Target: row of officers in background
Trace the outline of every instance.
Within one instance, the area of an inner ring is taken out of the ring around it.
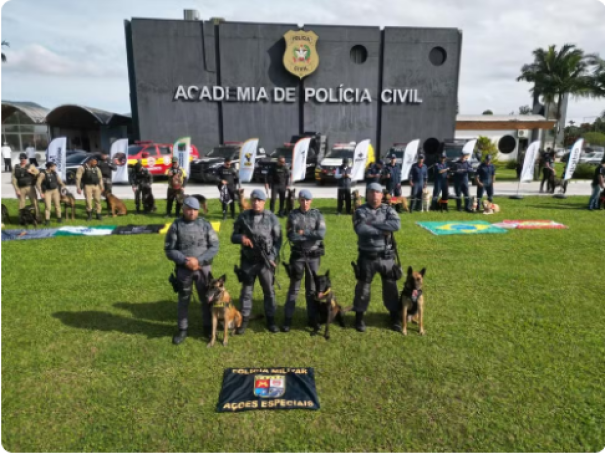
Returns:
[[[377,273],[382,277],[382,300],[389,312],[394,330],[401,331],[398,303],[395,232],[400,229],[401,219],[391,206],[382,203],[383,194],[381,184],[373,183],[367,186],[367,203],[356,210],[353,219],[353,227],[358,239],[357,244],[356,286],[353,307],[355,314],[355,327],[360,333],[365,331],[364,315],[370,303],[372,281]],[[251,192],[251,208],[242,212],[234,224],[230,242],[240,245],[240,261],[236,271],[241,286],[239,303],[243,321],[235,334],[244,334],[250,320],[253,306],[253,288],[257,277],[262,289],[267,329],[274,334],[279,331],[276,322],[275,276],[283,243],[282,227],[276,215],[265,209],[266,193],[257,189]],[[219,237],[209,222],[199,217],[200,204],[196,198],[190,197],[184,200],[183,216],[172,223],[167,233],[164,246],[165,255],[175,264],[175,289],[178,293],[177,323],[178,329],[172,342],[179,345],[187,336],[189,327],[188,310],[194,286],[200,299],[204,334],[209,337],[211,330],[210,306],[205,299],[205,289],[208,284],[213,261],[219,251]],[[327,228],[322,212],[311,207],[313,199],[311,192],[305,189],[299,192],[299,207],[288,214],[286,235],[290,245],[289,272],[290,284],[285,303],[282,331],[289,332],[292,325],[296,302],[302,281],[305,276],[306,311],[309,326],[317,328],[319,321],[316,309],[313,275],[320,270],[321,258],[325,253],[324,240]]]

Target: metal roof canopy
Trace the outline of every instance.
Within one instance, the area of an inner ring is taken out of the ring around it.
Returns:
[[[33,102],[3,101],[2,102],[1,113],[3,122],[16,111],[19,111],[31,119],[34,123],[41,124],[45,124],[46,117],[50,110]]]
[[[102,125],[111,126],[128,125],[132,123],[131,117],[90,107],[78,105],[67,104],[59,106],[51,110],[46,116],[46,121],[50,126],[54,126],[68,128],[95,128]]]

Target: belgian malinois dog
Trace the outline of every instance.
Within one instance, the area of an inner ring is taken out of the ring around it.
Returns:
[[[207,345],[209,348],[214,346],[216,339],[218,322],[221,321],[224,327],[223,346],[227,346],[229,330],[235,330],[241,326],[243,318],[241,314],[236,308],[230,295],[225,288],[226,275],[223,275],[217,279],[213,278],[212,273],[209,273],[208,278],[209,282],[205,296],[208,304],[211,306],[212,326],[212,331],[210,341]]]
[[[344,317],[344,313],[350,311],[352,307],[342,308],[337,302],[331,287],[331,282],[328,269],[325,275],[318,275],[312,271],[315,283],[315,299],[317,318],[315,322],[314,330],[312,334],[317,335],[320,330],[320,323],[325,323],[324,339],[330,340],[329,328],[330,324],[335,320],[339,323],[341,327],[345,328]]]
[[[62,188],[60,192],[60,203],[63,204],[66,219],[69,219],[69,208],[71,208],[71,219],[75,221],[75,198],[72,193],[65,188]]]
[[[286,195],[285,211],[285,215],[287,215],[292,211],[294,210],[295,201],[296,197],[296,189],[292,188],[287,190]]]
[[[118,215],[127,215],[127,210],[124,203],[117,197],[111,193],[104,189],[102,193],[105,197],[109,205],[110,211],[112,217],[116,217]]]
[[[36,215],[35,207],[31,205],[19,210],[19,224],[28,227],[26,226],[32,223],[36,229],[39,222],[39,220]]]
[[[353,212],[362,206],[362,199],[358,189],[357,191],[357,189],[352,192],[352,195],[353,203],[354,207]]]
[[[244,212],[243,211],[251,209],[251,207],[248,201],[245,197],[245,193],[243,188],[238,189],[238,201],[240,213]]]
[[[426,272],[426,267],[419,272],[414,272],[411,266],[407,269],[407,277],[405,281],[403,289],[400,296],[400,305],[402,309],[402,334],[407,336],[407,324],[410,319],[419,325],[419,334],[424,336],[425,332],[423,325],[424,306],[423,287],[423,279]]]

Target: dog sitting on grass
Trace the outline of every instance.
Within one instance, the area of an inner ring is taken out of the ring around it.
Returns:
[[[66,219],[70,218],[68,214],[70,207],[71,211],[71,219],[75,221],[75,198],[71,192],[64,187],[60,192],[60,203],[63,204]]]
[[[286,193],[285,213],[286,217],[290,212],[294,210],[295,203],[296,197],[296,189],[293,188],[289,188]]]
[[[341,327],[345,328],[344,318],[344,314],[351,310],[352,306],[344,309],[337,302],[331,287],[331,281],[329,275],[329,269],[325,275],[318,275],[314,272],[312,272],[315,283],[315,300],[317,317],[315,323],[313,334],[319,334],[321,322],[325,324],[324,339],[330,340],[329,328],[330,324],[335,320],[339,323]]]
[[[353,203],[354,209],[353,207],[353,212],[362,206],[362,199],[358,189],[352,191],[352,197]]]
[[[423,324],[424,307],[423,282],[426,271],[425,267],[419,272],[414,272],[411,266],[407,269],[407,276],[400,297],[401,319],[402,323],[401,328],[402,335],[407,335],[407,322],[412,321],[419,325],[419,334],[424,336],[425,332]],[[398,329],[398,323],[393,328]]]
[[[35,207],[31,205],[19,210],[19,224],[27,227],[27,225],[32,224],[36,228],[39,222],[40,222],[36,215]]]
[[[127,211],[126,207],[122,200],[117,197],[105,189],[102,193],[105,197],[107,201],[109,206],[109,210],[113,218],[119,215],[126,215]]]
[[[217,279],[213,279],[212,272],[208,276],[209,282],[205,296],[207,303],[211,306],[212,326],[212,331],[210,341],[207,346],[209,348],[214,346],[217,336],[218,321],[222,322],[224,330],[223,342],[223,346],[227,346],[228,342],[229,330],[235,330],[241,326],[243,319],[242,315],[235,306],[230,295],[225,287],[226,275],[223,275]]]

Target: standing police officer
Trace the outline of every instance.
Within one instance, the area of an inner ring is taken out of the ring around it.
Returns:
[[[342,211],[343,202],[346,202],[346,213],[347,215],[351,214],[351,194],[352,172],[352,168],[350,165],[351,160],[348,158],[344,158],[342,166],[338,168],[335,174],[335,178],[338,179],[338,192],[337,215],[340,215]]]
[[[477,203],[478,207],[481,206],[481,201],[484,191],[486,192],[489,202],[493,202],[493,185],[495,181],[495,168],[493,164],[491,164],[491,157],[488,153],[485,157],[483,162],[478,167],[476,176],[477,192]]]
[[[177,157],[173,157],[171,167],[165,172],[168,177],[167,202],[167,208],[166,217],[170,217],[173,203],[176,198],[176,209],[175,213],[177,218],[180,214],[181,207],[184,199],[184,190],[187,180],[186,172],[179,166]]]
[[[290,270],[290,285],[285,306],[285,320],[283,328],[283,332],[289,332],[295,310],[295,306],[303,275],[306,275],[305,280],[307,315],[310,327],[314,327],[318,324],[314,298],[315,294],[313,273],[317,273],[320,267],[320,258],[324,253],[323,241],[326,231],[325,219],[318,209],[311,209],[312,195],[309,190],[305,189],[299,192],[299,208],[292,211],[289,215],[286,228],[288,239],[291,243]]]
[[[19,199],[19,208],[21,209],[25,208],[25,202],[28,196],[35,209],[36,217],[39,218],[39,210],[38,201],[35,188],[34,189],[35,180],[40,171],[35,166],[28,162],[26,153],[20,153],[20,163],[14,166],[12,176],[12,184],[15,190],[15,194]]]
[[[231,215],[234,220],[235,216],[236,185],[239,183],[239,175],[238,170],[231,166],[231,157],[224,158],[224,165],[218,169],[217,175],[220,181],[218,187],[219,191],[221,191],[225,185],[231,200]],[[227,202],[222,202],[223,214],[223,220],[227,220]]]
[[[268,330],[273,333],[280,331],[275,324],[276,305],[274,287],[274,274],[276,270],[276,263],[282,244],[282,235],[281,226],[276,216],[264,208],[266,200],[266,194],[262,191],[257,189],[252,191],[250,199],[252,208],[241,213],[235,223],[231,241],[235,244],[241,244],[240,267],[238,274],[238,278],[242,284],[240,296],[241,311],[243,318],[242,326],[236,330],[236,334],[244,334],[249,321],[252,308],[252,298],[254,282],[258,276],[264,295],[264,306]]]
[[[101,212],[101,194],[104,188],[101,171],[97,166],[97,160],[92,158],[82,166],[78,168],[76,175],[76,183],[77,193],[82,195],[82,185],[84,188],[86,203],[87,219],[89,222],[92,218],[92,200],[94,197],[96,212],[97,221],[102,219]]]
[[[469,154],[463,154],[456,166],[454,176],[454,182],[456,197],[457,210],[462,212],[461,203],[461,196],[464,195],[465,199],[465,209],[467,212],[471,212],[470,204],[470,200],[468,188],[469,180],[469,174],[473,173],[473,169],[468,159]]]
[[[354,310],[356,314],[355,328],[360,332],[365,332],[364,313],[368,310],[371,294],[371,284],[375,274],[379,273],[382,279],[383,303],[395,321],[397,317],[399,298],[396,280],[392,270],[395,264],[394,257],[393,233],[400,229],[401,220],[393,208],[381,203],[383,195],[381,186],[377,183],[371,183],[367,189],[367,202],[355,211],[353,218],[354,229],[358,237],[358,258],[356,274],[357,284],[355,289]]]
[[[191,196],[184,200],[183,216],[172,223],[166,235],[164,248],[167,258],[175,263],[178,286],[178,332],[173,338],[173,343],[177,345],[184,341],[187,336],[188,324],[188,310],[194,283],[196,287],[202,310],[203,330],[205,336],[209,337],[211,333],[211,321],[210,306],[205,300],[205,289],[207,285],[212,262],[219,249],[219,242],[217,234],[209,222],[199,217],[199,201]]]
[[[366,180],[368,185],[374,183],[381,184],[383,173],[383,160],[379,160],[371,165],[366,172]]]
[[[417,163],[413,164],[410,171],[409,180],[411,188],[411,199],[410,212],[413,212],[415,206],[417,211],[421,211],[422,207],[422,193],[424,188],[426,188],[428,180],[428,169],[426,165],[424,165],[424,154],[419,153],[417,157]]]
[[[401,195],[401,169],[397,162],[397,156],[393,153],[390,157],[390,163],[386,165],[384,171],[385,184],[387,190],[391,196],[400,197]]]
[[[136,212],[140,214],[140,208],[142,192],[143,188],[147,187],[151,188],[153,181],[152,175],[147,168],[143,167],[142,162],[141,164],[140,159],[134,166],[133,170],[129,173],[129,183],[131,184],[133,192],[135,193],[135,200]]]
[[[112,191],[112,171],[117,171],[117,165],[110,160],[107,152],[103,150],[101,153],[101,158],[99,162],[98,161],[98,166],[101,171],[104,188],[106,192],[111,193]],[[111,210],[109,200],[107,200],[107,205],[108,213],[111,214]]]
[[[443,201],[447,201],[449,197],[449,191],[448,178],[449,166],[447,162],[447,155],[444,151],[440,158],[440,162],[435,165],[434,169],[435,176],[432,202],[433,200],[433,207],[432,209],[436,210],[440,191],[441,193],[441,198]]]
[[[50,219],[51,203],[54,203],[58,223],[62,223],[59,187],[66,188],[60,176],[56,171],[56,164],[49,160],[46,164],[46,170],[40,173],[37,178],[36,186],[41,195],[42,194],[45,201],[45,225],[50,225]]]
[[[277,166],[273,167],[266,176],[265,181],[265,189],[267,192],[271,184],[271,192],[270,211],[274,213],[275,211],[275,199],[279,193],[279,211],[278,215],[282,217],[284,213],[284,203],[286,190],[289,185],[290,175],[290,171],[286,165],[285,158],[282,156],[278,158]]]

